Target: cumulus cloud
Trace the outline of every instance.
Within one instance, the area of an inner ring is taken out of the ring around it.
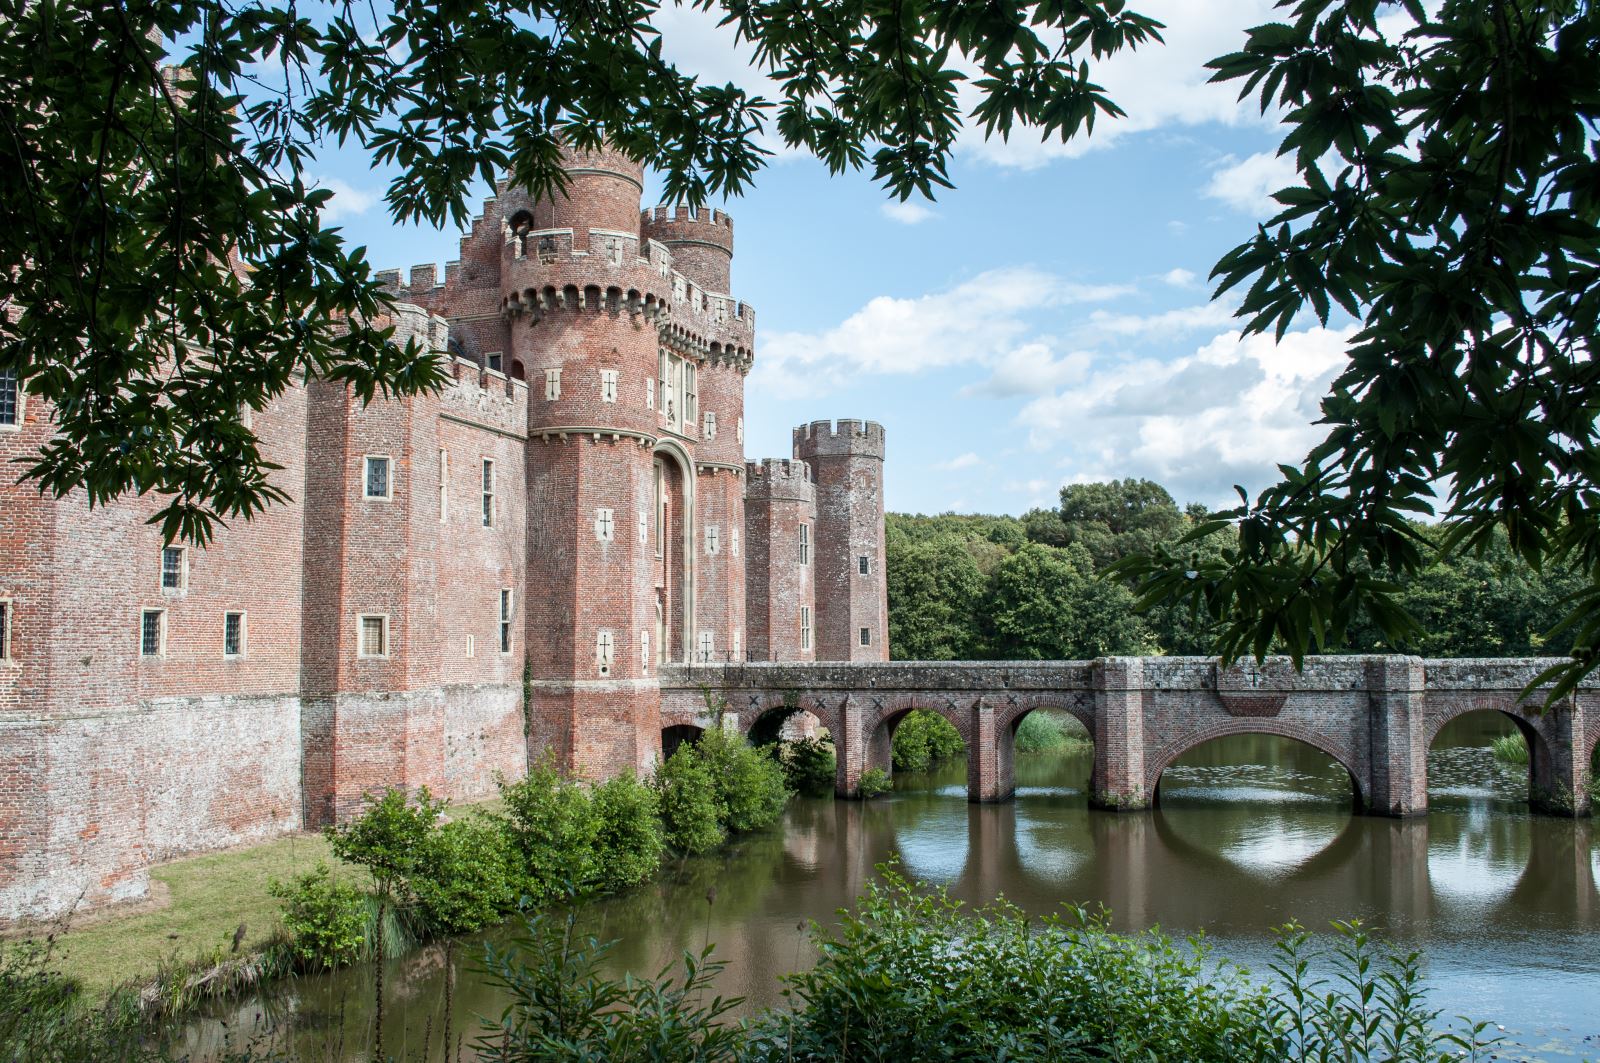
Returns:
[[[1180,267],[1173,269],[1162,275],[1163,282],[1173,287],[1184,288],[1193,286],[1197,280],[1196,274],[1189,270]]]
[[[1207,197],[1218,200],[1238,211],[1260,217],[1268,217],[1282,208],[1270,197],[1284,187],[1301,184],[1292,156],[1279,156],[1271,152],[1255,153],[1242,160],[1228,155],[1213,173],[1203,191]]]
[[[1177,308],[1146,315],[1118,314],[1097,310],[1089,316],[1089,330],[1116,337],[1169,337],[1228,324],[1233,319],[1234,311],[1228,303],[1210,302],[1205,304]]]
[[[1181,498],[1221,504],[1230,496],[1232,483],[1260,484],[1279,462],[1297,462],[1321,438],[1320,401],[1345,361],[1345,346],[1355,326],[1338,329],[1314,328],[1290,332],[1278,344],[1269,336],[1223,332],[1188,355],[1169,360],[1133,359],[1091,373],[1080,385],[1029,401],[1017,417],[1034,449],[1068,448],[1064,468],[1114,469],[1119,476],[1146,476],[1165,484]]]
[[[975,452],[966,452],[945,462],[935,463],[934,469],[944,471],[954,471],[976,467],[984,463]]]
[[[962,391],[963,396],[981,395],[996,398],[1039,395],[1082,380],[1086,376],[1093,356],[1088,351],[1074,351],[1057,356],[1048,342],[1038,341],[1025,343],[1004,352],[995,360],[991,374],[985,381],[965,387]]]
[[[912,298],[878,296],[833,328],[818,332],[787,332],[768,335],[752,376],[752,386],[795,397],[820,395],[864,374],[911,374],[963,365],[991,366],[1003,371],[1008,364],[1030,364],[1047,369],[1059,382],[1070,378],[1073,362],[1042,351],[1018,351],[1025,344],[1045,344],[1035,333],[1034,316],[1051,308],[1106,301],[1132,291],[1123,285],[1086,285],[1035,269],[1024,267],[987,271],[948,290]]]
[[[321,216],[324,224],[363,214],[379,201],[381,193],[371,190],[357,188],[337,177],[321,176],[314,179],[314,186],[332,191],[333,196],[324,206]]]
[[[915,200],[885,202],[881,206],[881,212],[889,219],[905,225],[915,225],[936,217],[936,213],[926,205]]]

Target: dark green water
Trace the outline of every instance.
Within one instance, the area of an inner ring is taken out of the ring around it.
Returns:
[[[1425,954],[1434,1004],[1448,1016],[1466,1014],[1504,1024],[1513,1044],[1501,1059],[1600,1059],[1600,851],[1590,823],[1532,817],[1525,812],[1526,773],[1495,764],[1487,744],[1511,727],[1491,714],[1474,714],[1447,727],[1430,755],[1430,816],[1405,822],[1354,816],[1346,773],[1317,751],[1286,740],[1254,736],[1217,740],[1182,758],[1163,775],[1158,811],[1123,816],[1089,810],[1084,796],[1091,764],[1086,757],[1019,756],[1017,800],[993,807],[967,804],[961,763],[920,778],[899,778],[894,796],[868,804],[802,800],[792,805],[783,830],[748,840],[718,858],[683,862],[651,888],[592,906],[584,915],[598,935],[619,940],[612,965],[644,974],[709,941],[728,965],[719,988],[753,1010],[781,1002],[780,975],[812,962],[807,921],[827,922],[869,882],[876,864],[897,854],[905,870],[975,903],[1003,895],[1032,913],[1047,913],[1068,902],[1105,904],[1124,930],[1159,925],[1178,935],[1203,930],[1222,954],[1264,972],[1272,927],[1293,918],[1311,927],[1358,916]],[[299,1045],[314,1059],[364,1059],[370,1043],[371,971],[352,971],[287,983],[265,998],[234,1005],[191,1027],[189,1044],[202,1054],[263,1035]],[[439,1059],[446,951],[434,947],[390,964],[385,1047],[407,1059]],[[473,969],[482,939],[454,946],[456,1029],[473,1030],[472,1015],[497,1013],[501,1004]]]

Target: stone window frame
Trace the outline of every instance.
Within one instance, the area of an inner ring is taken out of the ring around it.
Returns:
[[[482,527],[492,528],[496,526],[497,491],[496,476],[496,464],[494,458],[482,457],[482,467],[481,492],[482,500]]]
[[[0,370],[0,388],[10,391],[9,401],[13,408],[12,419],[0,423],[0,432],[20,432],[26,421],[26,394],[17,375],[16,369]]]
[[[798,562],[802,567],[810,565],[811,552],[810,527],[809,523],[801,522],[798,526],[797,540],[798,552]]]
[[[394,463],[391,455],[383,454],[365,454],[362,459],[362,497],[364,501],[383,502],[392,501],[394,496]],[[382,463],[383,473],[383,494],[372,494],[373,479],[371,474],[375,463]]]
[[[185,546],[170,545],[161,547],[158,585],[163,595],[176,596],[184,594],[188,587],[188,550]],[[169,567],[169,558],[175,558],[175,564]],[[169,574],[172,580],[169,585]]]
[[[601,376],[601,398],[604,403],[616,403],[618,398],[619,378],[619,370],[613,369],[603,369],[599,372]]]
[[[544,368],[545,382],[545,401],[555,401],[561,399],[561,368],[557,367]]]
[[[614,633],[609,629],[599,629],[596,634],[596,664],[598,673],[602,678],[611,676],[615,661],[615,640]]]
[[[499,373],[504,375],[504,353],[501,351],[491,351],[484,354],[484,364],[486,369],[491,372]]]
[[[698,424],[699,418],[698,395],[698,366],[692,358],[683,358],[681,371],[682,411],[681,425],[685,429]]]
[[[858,637],[860,646],[869,647],[872,645],[870,626],[863,626],[859,628]]]
[[[514,613],[514,587],[501,587],[499,595],[499,617],[498,626],[499,654],[510,655],[512,651],[513,634],[512,629]]]
[[[811,610],[809,606],[801,605],[800,610],[800,650],[810,650],[812,646],[812,623]]]
[[[139,647],[141,660],[162,659],[167,656],[167,609],[158,607],[146,607],[141,610],[141,619],[139,631]],[[155,648],[151,650],[151,621],[154,617]]]
[[[365,613],[357,615],[356,632],[357,643],[356,647],[358,659],[375,660],[389,659],[392,655],[392,642],[390,628],[390,616],[386,613]],[[378,633],[380,648],[378,652],[368,652],[367,623],[373,620],[379,621]]]
[[[869,555],[858,555],[858,574],[863,575],[870,575],[870,564]]]
[[[472,659],[476,658],[475,636],[468,633],[465,637],[466,641],[465,658]]]
[[[7,597],[0,597],[0,663],[11,663],[13,658],[12,624],[15,610],[14,599]]]
[[[248,650],[247,610],[225,610],[223,618],[223,656],[225,660],[234,660],[246,658]],[[236,617],[238,622],[237,641],[237,648],[229,651],[229,620]]]

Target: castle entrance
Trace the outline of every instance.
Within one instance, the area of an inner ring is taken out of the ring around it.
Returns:
[[[655,516],[652,533],[658,664],[686,661],[688,657],[687,631],[691,622],[690,610],[693,599],[690,500],[687,486],[689,482],[682,459],[675,450],[657,449],[653,467]]]

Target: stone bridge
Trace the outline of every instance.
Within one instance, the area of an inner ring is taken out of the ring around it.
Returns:
[[[773,733],[774,724],[799,711],[812,713],[833,736],[838,758],[837,793],[853,797],[867,767],[890,769],[891,736],[905,714],[916,708],[937,712],[953,723],[968,746],[968,799],[987,802],[1008,800],[1014,792],[1013,749],[1017,726],[1034,709],[1057,709],[1073,715],[1087,730],[1095,746],[1090,802],[1097,807],[1121,810],[1149,809],[1156,799],[1162,772],[1181,754],[1211,739],[1238,734],[1268,734],[1298,740],[1319,749],[1348,770],[1360,811],[1400,817],[1427,812],[1427,751],[1444,724],[1468,712],[1489,710],[1509,716],[1529,742],[1530,800],[1539,811],[1582,816],[1589,812],[1589,768],[1600,731],[1600,688],[1586,687],[1544,712],[1539,698],[1524,699],[1520,692],[1551,660],[1425,659],[1400,656],[1308,657],[1298,673],[1286,657],[1221,669],[1214,658],[1102,658],[1091,661],[1017,662],[765,663],[677,666],[661,670],[663,728],[703,728],[713,723],[706,697],[725,701],[724,725]]]

